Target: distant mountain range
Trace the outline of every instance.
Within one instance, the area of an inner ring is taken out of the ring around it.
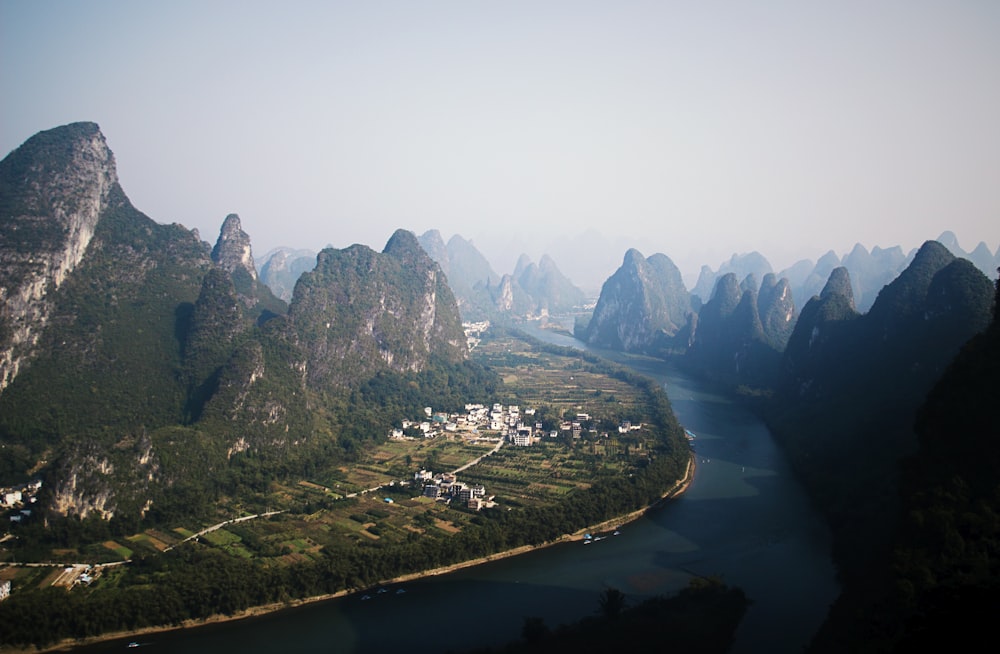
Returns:
[[[831,250],[816,261],[802,260],[775,274],[779,278],[788,279],[794,301],[801,307],[812,297],[819,294],[834,268],[842,266],[849,272],[857,310],[867,312],[874,303],[880,290],[902,272],[912,260],[917,250],[905,254],[898,245],[885,249],[876,247],[869,251],[859,243],[849,252],[840,258]],[[718,279],[726,273],[734,272],[739,280],[752,273],[759,279],[774,271],[765,257],[756,251],[747,254],[735,255],[716,270],[703,266],[697,282],[691,292],[704,300],[710,296]],[[1000,264],[1000,247],[993,254],[983,241],[970,253],[962,249],[953,233],[946,231],[936,239],[957,257],[967,259],[988,277],[994,277]]]

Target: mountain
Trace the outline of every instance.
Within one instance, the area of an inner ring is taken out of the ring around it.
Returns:
[[[413,234],[399,229],[389,240],[381,254],[363,245],[355,245],[343,250],[329,248],[320,252],[315,269],[301,276],[289,309],[288,320],[290,338],[306,357],[304,375],[309,386],[321,389],[332,389],[348,387],[381,371],[421,372],[436,358],[451,365],[463,361],[468,353],[455,299],[440,268],[424,251]]]
[[[844,333],[851,329],[851,323],[860,316],[855,307],[850,276],[846,268],[840,266],[831,271],[829,278],[820,295],[812,297],[802,309],[784,352],[785,383],[790,394],[800,397],[822,397],[832,392],[823,385],[838,372],[846,369],[839,360],[843,342],[851,337]],[[835,387],[845,384],[844,380],[837,379],[830,381]]]
[[[992,293],[990,281],[968,261],[956,258],[938,242],[928,241],[919,250],[910,264],[896,279],[881,290],[870,311],[862,316],[855,308],[851,278],[845,267],[834,269],[821,295],[811,300],[803,309],[784,354],[789,391],[800,399],[853,396],[866,393],[875,380],[897,372],[907,383],[893,383],[892,388],[909,395],[903,388],[927,390],[963,342],[987,324]],[[865,371],[873,368],[881,372],[875,377]]]
[[[537,314],[552,313],[564,313],[581,306],[585,301],[585,294],[561,273],[554,260],[547,255],[543,255],[538,264],[533,263],[525,254],[519,258],[512,276],[530,299],[532,312]]]
[[[429,230],[418,238],[418,242],[424,250],[441,268],[456,299],[462,316],[467,320],[480,320],[492,316],[496,310],[497,294],[489,289],[501,285],[501,276],[494,272],[488,261],[471,242],[456,234],[451,237],[446,246],[439,230]]]
[[[859,243],[854,246],[851,252],[843,257],[841,264],[849,272],[853,287],[853,291],[856,305],[861,313],[869,310],[881,289],[897,277],[907,264],[907,258],[898,246],[887,249],[876,247],[870,252]]]
[[[647,259],[635,248],[626,252],[622,265],[604,284],[591,319],[586,326],[577,325],[577,337],[590,344],[624,351],[637,352],[667,347],[669,342],[688,322],[688,317],[691,312],[691,299],[685,288],[679,271],[669,258],[662,254],[654,254]]]
[[[149,470],[139,472],[150,442],[141,436],[153,429],[183,421],[186,401],[184,387],[177,374],[182,362],[179,329],[199,295],[203,279],[212,266],[209,249],[194,233],[178,225],[158,225],[133,207],[119,185],[113,159],[97,124],[78,123],[36,134],[0,163],[0,204],[5,235],[0,247],[3,281],[4,310],[5,332],[6,387],[0,395],[0,438],[18,453],[20,464],[34,464],[47,450],[60,471],[54,506],[110,516],[117,504],[106,487],[91,493],[86,478],[94,479],[128,459],[135,474],[123,474],[118,484],[142,483]]]
[[[931,390],[916,417],[919,450],[903,463],[901,485],[902,518],[894,540],[895,588],[905,590],[890,596],[889,603],[897,606],[897,652],[915,648],[924,643],[945,643],[956,630],[980,642],[992,632],[991,618],[1000,584],[1000,567],[994,554],[1000,549],[997,530],[993,527],[1000,508],[997,474],[1000,464],[1000,429],[995,405],[997,380],[1000,371],[1000,289],[998,285],[992,322],[988,330],[970,339]]]
[[[991,253],[986,243],[981,241],[971,252],[967,252],[961,247],[955,234],[950,231],[944,231],[936,240],[943,245],[953,254],[957,257],[968,259],[981,271],[990,278],[995,276],[1000,265],[1000,247]]]
[[[783,352],[786,346],[797,318],[795,305],[789,281],[785,278],[778,279],[774,273],[768,273],[763,278],[758,295],[757,306],[758,313],[766,343],[777,352]]]
[[[989,325],[994,293],[993,284],[967,260],[955,258],[943,245],[929,240],[918,250],[909,266],[892,282],[882,289],[867,315],[856,312],[850,278],[845,268],[834,269],[822,294],[805,304],[785,351],[779,392],[770,408],[769,423],[806,487],[829,520],[834,536],[834,556],[848,586],[867,575],[874,563],[885,557],[897,510],[897,461],[917,448],[912,418],[931,388],[966,341]]]
[[[992,320],[988,327],[968,340],[930,389],[913,417],[915,445],[911,454],[900,459],[892,474],[899,474],[897,508],[874,518],[894,526],[888,544],[869,566],[848,572],[843,595],[838,599],[811,649],[816,652],[864,651],[903,651],[947,645],[957,632],[977,642],[989,636],[1000,574],[994,554],[1000,548],[994,523],[998,511],[997,470],[1000,465],[1000,433],[994,405],[997,376],[1000,372],[1000,323],[998,319],[1000,287],[995,287]]]
[[[912,259],[914,253],[906,255],[899,246],[888,248],[875,247],[870,252],[859,243],[847,254],[841,258],[832,251],[827,252],[813,265],[807,260],[799,261],[792,267],[781,272],[778,277],[788,277],[792,294],[798,304],[804,305],[811,298],[819,294],[834,268],[843,267],[849,274],[852,286],[855,306],[860,313],[868,312],[881,289],[899,275]]]
[[[24,478],[30,470],[45,477],[50,520],[62,515],[166,519],[210,506],[214,497],[249,488],[265,488],[271,475],[350,457],[365,439],[385,437],[384,425],[405,410],[453,400],[454,389],[481,382],[487,376],[469,363],[456,302],[439,267],[424,253],[413,234],[398,230],[379,254],[363,246],[320,252],[315,270],[302,274],[288,308],[257,278],[250,240],[235,213],[225,217],[214,249],[182,225],[160,225],[134,208],[118,183],[113,156],[95,123],[79,123],[41,132],[0,162],[0,371],[0,439],[5,445],[0,484]],[[357,408],[355,394],[378,398]]]
[[[762,286],[763,298],[757,291],[758,286],[753,274],[748,274],[740,284],[735,274],[730,272],[719,278],[711,297],[701,308],[697,317],[690,346],[684,356],[685,365],[696,370],[701,374],[730,382],[767,386],[773,382],[782,349],[792,326],[795,312],[786,280],[777,281],[772,273],[768,273]],[[761,318],[762,310],[767,319],[767,329]]]
[[[750,253],[740,254],[733,254],[729,261],[723,263],[717,272],[713,272],[708,266],[702,266],[699,277],[691,294],[703,299],[711,297],[720,278],[729,273],[734,274],[738,280],[743,280],[749,275],[753,275],[755,279],[761,279],[768,274],[773,272],[771,265],[763,255],[755,251]]]
[[[276,296],[286,302],[291,299],[296,282],[301,274],[313,269],[316,263],[316,252],[309,250],[287,248],[283,247],[271,251],[264,256],[261,263],[259,273],[259,279],[270,288]]]
[[[91,242],[101,216],[121,206],[122,202],[113,156],[95,123],[76,123],[63,128],[39,133],[0,162],[0,272],[0,392],[17,377],[22,366],[34,356],[39,339],[47,326],[54,308],[51,293],[59,290],[68,276],[80,263]]]
[[[512,273],[500,276],[495,273],[486,259],[470,241],[454,234],[446,246],[439,230],[430,230],[419,237],[418,241],[426,253],[440,265],[457,300],[464,319],[473,320],[531,316],[566,312],[584,303],[585,295],[562,274],[552,258],[545,254],[537,265],[525,253],[520,256]]]
[[[214,264],[229,275],[242,303],[257,315],[266,312],[267,316],[284,314],[287,309],[286,304],[275,296],[269,287],[259,279],[252,252],[250,237],[242,228],[238,214],[229,214],[223,221],[219,237],[211,253],[211,258]]]

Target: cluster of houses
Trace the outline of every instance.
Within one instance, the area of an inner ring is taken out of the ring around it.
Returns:
[[[522,411],[519,406],[496,403],[491,407],[481,404],[465,404],[465,413],[452,413],[434,412],[431,407],[424,408],[425,419],[421,421],[404,420],[400,428],[393,428],[389,438],[398,440],[416,437],[433,438],[443,435],[457,435],[473,438],[481,438],[484,431],[495,432],[497,437],[517,446],[530,446],[543,437],[558,438],[561,433],[571,433],[574,439],[580,439],[587,426],[592,420],[588,413],[578,413],[574,420],[563,420],[556,429],[545,431],[541,422],[534,421],[535,409],[528,408]],[[618,428],[619,433],[641,430],[642,425],[624,421]]]
[[[0,489],[0,507],[12,510],[9,515],[10,521],[16,523],[21,522],[31,516],[33,510],[29,507],[37,502],[37,495],[42,486],[42,480],[34,480],[23,486],[4,488]]]
[[[483,332],[487,331],[490,326],[490,321],[481,321],[479,322],[463,322],[462,325],[467,341],[468,349],[471,351],[480,343]]]
[[[517,445],[527,446],[532,444],[542,430],[542,423],[526,424],[535,414],[535,409],[526,409],[522,412],[517,405],[503,405],[498,403],[488,407],[482,404],[466,404],[464,413],[451,413],[435,412],[430,406],[424,409],[425,419],[421,421],[404,420],[400,428],[394,428],[390,435],[391,439],[402,439],[412,437],[406,434],[417,434],[425,438],[432,438],[442,435],[458,435],[466,437],[482,438],[482,431],[496,432],[499,437]]]
[[[487,497],[485,487],[480,484],[469,485],[457,480],[456,475],[449,473],[440,473],[436,475],[428,470],[422,470],[414,474],[414,483],[423,484],[423,495],[431,498],[448,502],[457,501],[463,503],[467,508],[478,511],[485,507],[490,507],[494,505],[494,496]]]

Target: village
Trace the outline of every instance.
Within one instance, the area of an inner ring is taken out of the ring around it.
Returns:
[[[489,456],[507,443],[517,447],[530,447],[544,438],[557,439],[562,434],[570,434],[574,440],[579,440],[586,429],[590,431],[591,417],[588,413],[577,413],[574,420],[562,420],[556,429],[545,430],[542,422],[534,420],[537,411],[532,408],[521,409],[519,405],[504,405],[496,402],[490,407],[484,404],[471,403],[464,406],[464,413],[435,412],[432,407],[425,407],[422,421],[404,420],[400,427],[393,429],[389,436],[392,440],[448,438],[461,438],[471,442],[494,442],[497,446],[484,456]],[[448,503],[456,501],[474,511],[495,506],[494,496],[487,496],[485,487],[480,484],[469,485],[458,480],[458,473],[480,461],[481,457],[451,472],[437,473],[423,469],[414,474],[413,484],[423,485],[422,495]],[[639,430],[643,425],[624,422],[617,428],[620,433]]]
[[[42,481],[37,479],[20,486],[0,488],[0,507],[6,510],[10,523],[20,523],[31,518],[33,510],[31,507],[37,502],[37,495],[42,486]],[[11,580],[3,577],[0,581],[0,602],[5,600],[11,595]],[[0,539],[1,543],[11,537],[8,532]]]
[[[0,507],[8,510],[9,520],[14,523],[21,522],[31,517],[33,511],[30,507],[37,502],[37,495],[43,485],[41,480],[37,479],[20,486],[0,488]]]

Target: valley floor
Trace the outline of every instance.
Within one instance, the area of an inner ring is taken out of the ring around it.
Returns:
[[[677,497],[684,493],[690,485],[694,477],[696,458],[692,455],[689,459],[684,476],[655,504],[605,522],[591,526],[542,545],[525,546],[452,565],[401,576],[383,581],[385,585],[404,583],[428,577],[446,574],[462,569],[522,554],[565,542],[582,541],[585,534],[609,530],[637,519],[661,503]],[[43,652],[68,651],[79,646],[158,633],[256,617],[277,611],[349,595],[358,592],[345,590],[336,593],[254,607],[232,615],[217,615],[206,619],[187,621],[179,626],[152,627],[134,631],[110,633],[82,640],[66,640],[60,643],[40,650],[35,648],[8,648],[0,645],[0,652],[12,654],[23,654]]]

